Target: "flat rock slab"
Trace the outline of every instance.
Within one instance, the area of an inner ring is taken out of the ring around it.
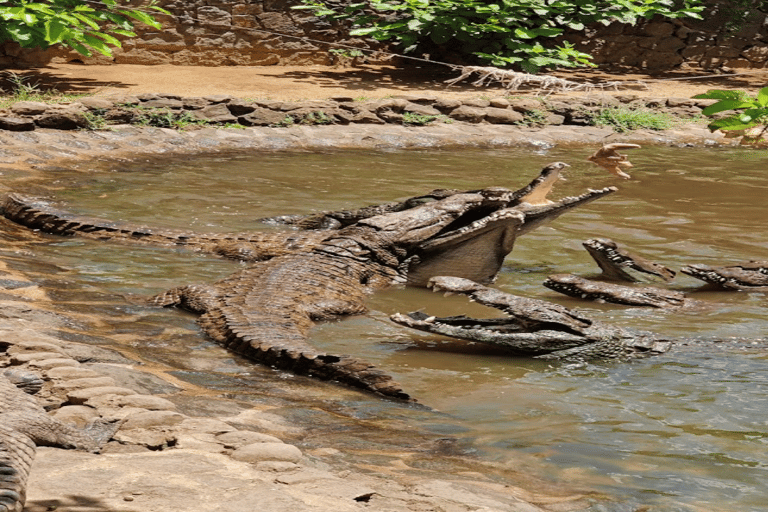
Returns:
[[[307,468],[277,473],[258,470],[248,463],[234,460],[226,455],[195,450],[168,450],[160,452],[126,453],[97,455],[40,447],[30,479],[25,512],[47,512],[51,510],[65,510],[69,512],[91,512],[95,510],[133,512],[161,511],[166,512],[294,512],[299,511],[358,512],[362,510],[384,510],[388,512],[442,510],[448,511],[491,510],[495,512],[541,512],[547,510],[523,501],[515,495],[522,490],[509,486],[468,481],[418,480],[414,482],[418,492],[393,480],[376,479],[360,474],[336,473]],[[556,510],[565,511],[583,509],[584,502],[563,500]]]

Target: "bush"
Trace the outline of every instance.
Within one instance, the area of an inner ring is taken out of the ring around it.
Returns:
[[[578,51],[565,41],[561,46],[551,45],[545,46],[544,42],[561,35],[565,29],[583,30],[586,24],[598,22],[607,25],[613,22],[635,24],[641,19],[649,19],[657,15],[669,18],[690,17],[700,18],[699,12],[703,10],[702,0],[544,0],[436,0],[370,0],[353,3],[344,8],[334,9],[317,0],[303,0],[303,5],[294,8],[311,10],[318,17],[349,21],[354,28],[349,34],[356,36],[367,36],[380,41],[395,41],[402,52],[428,51],[429,45],[437,45],[459,53],[466,59],[474,57],[494,66],[502,67],[513,66],[529,72],[536,72],[539,68],[566,67],[590,65],[590,56]]]
[[[115,36],[135,37],[134,23],[139,22],[161,30],[161,25],[149,13],[130,7],[121,7],[116,0],[102,0],[98,3],[84,0],[46,0],[46,4],[26,0],[0,0],[0,43],[8,40],[16,42],[24,48],[45,48],[58,44],[69,47],[86,56],[91,56],[93,50],[111,57],[110,46],[120,47],[121,43]],[[169,13],[151,3],[143,8],[166,14]]]

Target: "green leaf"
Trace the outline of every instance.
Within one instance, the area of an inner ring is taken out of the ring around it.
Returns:
[[[108,57],[112,56],[111,50],[102,39],[100,39],[89,33],[87,33],[83,36],[86,43],[92,48],[99,52]]]
[[[69,46],[79,53],[87,57],[93,56],[91,52],[85,46],[72,39],[70,39],[65,42]]]
[[[57,44],[63,41],[69,33],[66,25],[58,20],[54,19],[46,22],[45,25],[45,39],[51,44]]]
[[[81,21],[85,24],[96,30],[100,28],[98,24],[93,20],[91,16],[84,15],[80,13],[74,13],[72,15]]]
[[[531,39],[535,38],[537,34],[534,30],[528,29],[523,27],[519,27],[514,30],[514,34],[518,37],[522,39]]]
[[[747,108],[754,105],[750,102],[745,102],[741,100],[729,99],[718,101],[718,102],[703,109],[702,112],[703,115],[708,116],[723,111],[736,109],[741,108]]]
[[[763,107],[768,106],[768,87],[764,87],[766,88],[763,88],[758,92],[757,99],[758,104]]]
[[[379,32],[380,29],[377,27],[367,27],[369,28],[364,28],[354,29],[350,31],[350,35],[355,36],[362,36],[369,35],[374,33]]]
[[[725,131],[742,130],[750,128],[756,125],[758,123],[745,123],[741,122],[738,118],[732,117],[727,118],[715,121],[709,124],[708,127],[711,131],[721,130]]]
[[[157,29],[161,29],[162,25],[158,22],[151,16],[143,12],[134,10],[124,10],[122,9],[118,11],[119,13],[132,18],[142,23]]]

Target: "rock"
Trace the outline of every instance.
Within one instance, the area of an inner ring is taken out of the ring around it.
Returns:
[[[544,110],[544,106],[540,101],[532,99],[517,99],[510,102],[509,105],[512,109],[518,112],[526,113],[539,110]]]
[[[216,441],[215,436],[208,434],[180,434],[176,436],[176,440],[175,449],[187,449],[203,451],[213,453],[222,453],[226,451],[226,448]]]
[[[565,121],[565,117],[561,115],[557,114],[551,114],[551,113],[545,116],[545,124],[558,126],[563,124]]]
[[[36,124],[42,128],[46,128],[64,130],[73,130],[83,128],[87,126],[88,122],[84,115],[80,112],[75,110],[49,110],[35,119]]]
[[[668,98],[666,101],[666,105],[669,107],[686,107],[695,106],[695,101],[691,99],[685,98]]]
[[[181,430],[193,432],[201,432],[216,435],[227,433],[235,431],[235,428],[223,421],[211,418],[187,418],[178,426]]]
[[[237,122],[237,117],[233,116],[225,104],[221,103],[211,105],[202,109],[193,111],[192,114],[195,119],[213,123],[226,123]]]
[[[212,95],[204,96],[203,99],[213,104],[228,103],[234,99],[231,95],[219,94],[217,95]]]
[[[100,416],[97,410],[93,408],[81,405],[73,405],[71,406],[65,406],[58,409],[52,414],[53,417],[63,422],[73,424],[83,429],[88,424],[99,418]]]
[[[31,116],[43,114],[49,109],[49,105],[41,102],[25,101],[20,101],[10,107],[11,112],[18,115],[25,116]]]
[[[17,132],[26,131],[31,131],[35,129],[35,125],[34,121],[28,118],[7,116],[0,117],[0,129],[4,130]]]
[[[471,99],[462,101],[463,106],[469,107],[480,108],[485,108],[490,106],[490,101],[482,99]]]
[[[509,107],[511,103],[508,99],[504,98],[493,98],[490,100],[490,105],[491,107],[500,108],[505,108]]]
[[[266,461],[276,461],[296,463],[301,460],[302,454],[300,450],[295,446],[283,443],[263,443],[259,442],[243,446],[234,450],[231,455],[232,458],[239,461],[248,462],[253,464]]]
[[[53,358],[49,359],[36,360],[30,361],[29,366],[36,369],[46,370],[57,367],[76,367],[80,365],[80,363],[72,359],[68,358]]]
[[[41,352],[56,353],[60,355],[66,355],[65,351],[58,345],[54,343],[43,341],[31,341],[25,340],[17,343],[10,347],[6,352],[11,355],[34,352]]]
[[[449,112],[449,117],[458,121],[462,121],[472,123],[480,123],[485,119],[486,115],[485,109],[463,105]]]
[[[111,101],[103,98],[93,97],[86,97],[79,100],[79,104],[80,103],[86,108],[90,110],[105,110],[110,109],[114,107],[114,103]]]
[[[512,109],[489,107],[485,109],[486,115],[485,120],[493,124],[514,124],[522,122],[524,118],[523,114]]]
[[[186,416],[176,412],[170,411],[144,411],[128,415],[125,422],[121,428],[126,430],[137,429],[146,429],[152,427],[162,427],[176,425],[185,420]]]
[[[228,101],[226,105],[230,113],[235,116],[240,116],[252,113],[255,109],[255,106],[243,100],[235,99],[236,100]]]
[[[442,115],[440,111],[433,107],[428,105],[422,105],[415,103],[410,102],[405,106],[404,111],[416,114],[428,116],[437,116]]]
[[[462,105],[462,101],[455,99],[438,99],[433,105],[433,107],[439,110],[444,113],[450,111],[454,110]]]
[[[155,411],[161,410],[174,411],[176,408],[175,404],[163,398],[150,395],[137,394],[133,395],[113,395],[100,395],[89,399],[85,404],[89,406],[99,408],[118,408],[127,407]]]
[[[21,352],[23,353],[12,354],[10,360],[11,365],[19,365],[27,363],[36,360],[42,360],[49,359],[60,358],[63,354],[59,352]]]
[[[50,379],[75,379],[95,377],[101,376],[100,374],[90,369],[79,367],[55,367],[46,371],[46,376]]]
[[[190,97],[188,98],[183,98],[182,101],[183,108],[186,110],[195,110],[203,108],[209,106],[211,103],[203,98],[199,97]]]
[[[280,110],[291,112],[295,110],[314,111],[323,111],[337,108],[338,106],[337,102],[322,100],[309,100],[290,103],[283,103]]]
[[[240,447],[256,443],[282,443],[282,440],[270,435],[246,430],[234,430],[216,436],[217,441],[229,448],[240,448]]]
[[[145,101],[143,101],[142,106],[149,108],[162,108],[174,110],[181,110],[184,106],[182,101],[173,99],[162,98],[158,98]]]
[[[88,388],[114,386],[115,382],[112,378],[106,377],[89,377],[63,381],[57,383],[53,386],[53,390],[57,392],[63,392],[67,393],[74,390]]]
[[[130,389],[114,386],[103,386],[101,387],[95,387],[76,390],[67,393],[67,399],[70,404],[75,405],[82,405],[92,398],[101,395],[107,395],[111,394],[118,395],[132,395],[137,393]]]
[[[278,112],[267,108],[257,107],[249,114],[237,118],[239,123],[245,126],[267,126],[276,125],[286,120],[287,116],[285,112]]]

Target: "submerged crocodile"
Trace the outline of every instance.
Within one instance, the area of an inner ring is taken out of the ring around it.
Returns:
[[[214,284],[179,287],[155,297],[152,303],[163,306],[178,306],[200,314],[199,325],[215,341],[234,351],[258,362],[297,373],[334,380],[383,395],[408,400],[409,396],[389,377],[369,364],[351,357],[324,354],[305,341],[313,322],[364,312],[366,293],[399,282],[423,286],[431,276],[449,274],[484,282],[493,280],[518,236],[572,209],[615,191],[610,187],[553,202],[545,198],[565,164],[559,162],[547,166],[531,184],[516,191],[496,187],[461,193],[447,192],[445,198],[417,202],[410,207],[361,219],[344,228],[321,232],[293,232],[283,235],[291,238],[305,235],[320,236],[296,249],[285,250],[285,242],[279,246],[282,254],[252,265]],[[83,220],[41,208],[38,204],[17,208],[29,203],[13,195],[7,203],[5,215],[26,225],[50,232],[147,243],[155,240],[158,230],[137,230],[91,219]],[[222,240],[214,237],[163,232],[159,238],[161,245],[186,246],[206,250]],[[243,236],[239,242],[252,243],[253,239]]]
[[[516,296],[487,287],[466,279],[442,276],[431,278],[428,284],[434,291],[464,294],[477,303],[504,311],[507,316],[503,318],[478,319],[465,316],[437,317],[418,312],[405,314],[397,313],[391,316],[391,320],[400,325],[423,331],[500,347],[514,354],[531,355],[537,358],[550,359],[582,360],[600,358],[617,359],[664,353],[670,348],[671,342],[652,333],[627,329],[593,320],[578,312],[560,305],[541,300]]]
[[[754,291],[768,291],[768,261],[752,261],[744,263],[717,267],[700,264],[689,265],[681,268],[681,272],[710,284],[723,288],[731,290]]]
[[[112,436],[119,426],[117,422],[96,422],[83,430],[56,420],[47,413],[35,398],[24,392],[11,382],[20,377],[19,387],[29,382],[25,375],[10,372],[5,375],[0,375],[0,511],[21,512],[26,498],[26,484],[37,446],[51,446],[95,452]]]

